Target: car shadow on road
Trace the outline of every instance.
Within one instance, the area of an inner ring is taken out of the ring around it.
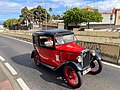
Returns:
[[[34,62],[31,58],[31,54],[29,53],[25,53],[27,54],[23,54],[21,55],[15,56],[10,59],[14,60],[12,61],[23,66],[35,69],[42,73],[40,76],[42,79],[48,82],[50,82],[61,86],[69,89],[73,89],[68,85],[67,85],[66,81],[61,77],[60,72],[62,71],[53,71],[52,69],[45,67],[47,66],[42,65],[39,67],[36,66]]]

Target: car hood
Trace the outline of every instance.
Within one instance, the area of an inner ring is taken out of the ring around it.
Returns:
[[[79,53],[86,48],[83,47],[78,45],[73,42],[71,43],[62,45],[57,48],[58,49],[62,51],[72,52],[77,53]]]

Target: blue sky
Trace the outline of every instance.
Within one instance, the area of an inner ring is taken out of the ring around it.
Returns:
[[[100,12],[107,11],[109,11],[113,9],[114,7],[119,8],[120,8],[120,0],[0,0],[0,21],[5,20],[11,18],[17,18],[19,17],[21,8],[24,8],[22,7],[26,6],[30,9],[39,5],[43,6],[45,9],[45,3],[46,1],[46,5],[47,11],[50,7],[54,9],[53,10],[51,14],[62,14],[66,9],[66,5],[68,9],[72,8],[73,7],[77,7],[82,8],[86,6],[90,6],[94,8],[94,6],[97,10],[98,8]]]

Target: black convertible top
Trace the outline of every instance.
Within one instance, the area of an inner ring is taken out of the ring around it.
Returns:
[[[73,32],[67,30],[61,29],[55,29],[53,30],[41,30],[33,33],[33,37],[35,35],[60,35],[69,34],[73,34]]]

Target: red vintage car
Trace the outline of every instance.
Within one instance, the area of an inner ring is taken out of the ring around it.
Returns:
[[[65,78],[68,84],[74,88],[79,88],[82,84],[82,75],[84,75],[89,72],[89,73],[94,74],[92,75],[99,74],[102,70],[102,65],[101,61],[102,59],[101,55],[97,53],[93,50],[90,50],[76,44],[77,39],[76,38],[73,32],[66,30],[43,30],[45,31],[40,31],[33,33],[33,43],[34,49],[31,55],[31,58],[34,58],[35,63],[38,67],[41,64],[43,64],[50,68],[51,68],[54,70],[62,69],[64,78]]]

